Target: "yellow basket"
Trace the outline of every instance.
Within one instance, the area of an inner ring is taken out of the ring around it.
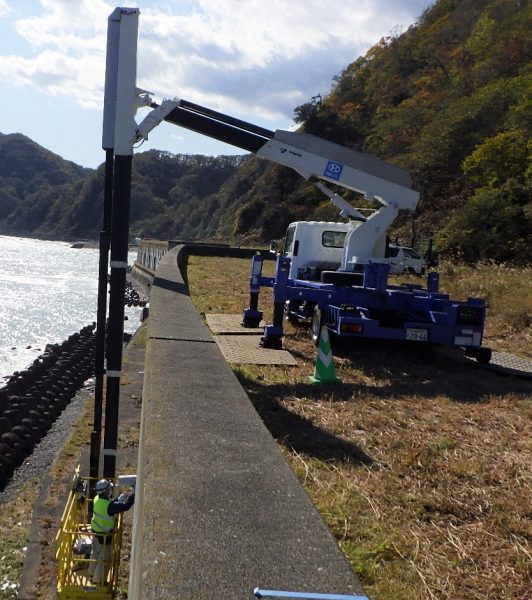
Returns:
[[[75,552],[75,546],[80,546],[84,543],[92,543],[95,536],[91,531],[88,517],[91,500],[86,501],[84,494],[83,483],[88,482],[88,478],[81,478],[78,467],[74,477],[73,482],[61,520],[60,527],[55,539],[56,549],[55,556],[58,564],[57,593],[57,599],[82,599],[88,597],[98,600],[112,599],[116,591],[122,538],[122,514],[117,514],[115,531],[107,537],[111,537],[111,549],[108,568],[105,564],[103,570],[107,575],[102,583],[92,583],[89,574],[89,567],[95,560]]]

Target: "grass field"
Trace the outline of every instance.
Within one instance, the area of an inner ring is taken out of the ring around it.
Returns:
[[[364,343],[357,347],[335,349],[335,364],[342,383],[336,386],[312,386],[307,379],[314,369],[315,353],[306,328],[287,325],[285,346],[298,359],[298,367],[235,367],[235,371],[267,426],[336,538],[373,600],[464,599],[496,598],[522,600],[531,598],[531,425],[531,382],[495,374],[459,362],[448,354]],[[486,343],[496,349],[531,358],[532,269],[515,270],[487,264],[476,269],[442,265],[442,289],[456,297],[483,296],[490,301]],[[201,313],[240,313],[248,304],[249,261],[191,257],[189,267],[191,295]],[[36,488],[31,481],[15,500],[0,506],[0,599],[16,598]],[[54,480],[47,503],[54,512],[64,499],[64,479],[70,477],[81,446],[87,442],[92,408],[89,402],[52,470]],[[54,565],[52,559],[40,572],[39,598],[52,598]],[[44,522],[46,553],[52,554],[51,542],[56,528]],[[120,597],[126,597],[127,558],[122,563]],[[260,298],[271,320],[271,304],[267,293]],[[133,343],[145,343],[141,331]],[[272,273],[272,262],[265,267]]]
[[[335,350],[335,362],[341,385],[315,386],[307,378],[314,371],[315,351],[305,327],[287,325],[284,346],[298,359],[298,367],[233,367],[258,411],[344,551],[372,600],[431,599],[523,599],[531,597],[531,516],[530,491],[532,478],[530,381],[499,375],[460,361],[451,353],[369,343]],[[489,304],[485,343],[496,349],[531,358],[530,330],[532,269],[513,270],[493,265],[471,268],[442,265],[440,288],[456,297],[485,296]],[[192,297],[201,313],[240,313],[248,304],[249,261],[190,257],[189,278]],[[269,294],[263,294],[266,307]]]

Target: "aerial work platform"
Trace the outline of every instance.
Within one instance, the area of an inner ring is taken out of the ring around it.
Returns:
[[[60,527],[55,539],[56,549],[56,558],[58,565],[57,590],[57,599],[62,600],[81,600],[89,597],[98,600],[107,600],[113,598],[117,588],[118,574],[122,536],[122,514],[117,514],[115,529],[113,533],[109,535],[111,548],[108,564],[104,557],[102,568],[104,575],[101,581],[95,582],[91,581],[90,570],[91,564],[97,562],[89,557],[95,534],[91,532],[89,513],[91,501],[86,498],[88,478],[81,478],[78,468],[74,476],[71,488],[61,520]]]

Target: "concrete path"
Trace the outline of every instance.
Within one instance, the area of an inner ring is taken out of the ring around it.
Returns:
[[[178,598],[192,600],[253,598],[254,587],[285,590],[345,594],[362,593],[360,585],[334,539],[285,461],[277,445],[255,411],[190,300],[184,280],[177,267],[177,248],[164,255],[159,265],[151,290],[138,469],[139,485],[134,518],[133,547],[129,598],[136,599]]]

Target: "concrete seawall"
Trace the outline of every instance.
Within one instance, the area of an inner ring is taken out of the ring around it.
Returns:
[[[350,594],[362,593],[359,583],[335,541],[285,461],[279,449],[221,354],[189,298],[185,272],[177,266],[186,264],[186,247],[178,246],[161,257],[151,288],[138,468],[138,495],[135,509],[129,597],[133,599],[179,598],[192,600],[253,598],[254,587],[274,589]]]

